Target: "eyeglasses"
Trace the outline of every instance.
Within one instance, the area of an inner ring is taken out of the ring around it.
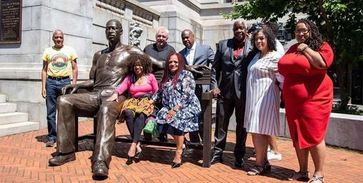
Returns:
[[[302,34],[300,33],[306,34],[310,31],[306,29],[302,29],[300,30],[295,30],[296,35],[297,34]]]

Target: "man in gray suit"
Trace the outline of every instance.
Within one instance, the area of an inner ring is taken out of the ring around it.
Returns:
[[[212,73],[215,77],[212,81],[212,92],[218,99],[217,103],[215,139],[214,154],[211,162],[212,164],[223,161],[222,156],[225,148],[229,122],[231,115],[235,109],[236,125],[236,144],[234,150],[235,161],[234,165],[241,168],[244,162],[243,158],[245,154],[246,130],[244,126],[245,101],[247,69],[250,59],[249,53],[252,48],[247,35],[247,27],[245,22],[240,21],[236,21],[233,25],[234,38],[220,41],[218,44],[217,50],[212,68]]]
[[[204,65],[208,67],[209,67],[210,64],[213,64],[214,58],[214,53],[211,47],[210,46],[197,43],[195,43],[195,37],[194,33],[190,30],[186,29],[182,31],[181,35],[182,41],[185,47],[185,48],[180,51],[179,53],[183,55],[185,57],[187,66],[188,65]],[[197,85],[195,92],[202,106],[202,109],[205,109],[205,105],[207,105],[206,103],[202,102],[201,98],[202,92],[205,92],[210,91],[210,87],[205,85],[201,86]],[[200,143],[200,138],[201,136],[202,138],[202,115],[200,117],[199,131],[200,137],[199,138],[198,133],[198,132],[193,132],[189,134],[191,143]],[[202,113],[203,114],[204,110]]]

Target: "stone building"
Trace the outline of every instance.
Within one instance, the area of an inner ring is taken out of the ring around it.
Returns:
[[[223,19],[220,13],[230,11],[232,6],[231,1],[225,0],[108,0],[64,0],[60,1],[38,0],[22,0],[21,8],[22,12],[21,21],[21,44],[0,44],[0,136],[8,134],[37,129],[46,127],[46,116],[45,101],[41,96],[41,87],[40,76],[42,65],[41,57],[45,48],[53,45],[52,38],[52,32],[56,29],[62,29],[65,34],[65,44],[74,47],[78,53],[79,81],[87,79],[92,60],[93,53],[108,46],[104,31],[105,23],[112,18],[121,20],[124,31],[122,38],[122,43],[137,42],[141,48],[154,41],[156,27],[165,26],[170,30],[169,43],[179,50],[183,48],[180,35],[182,30],[187,28],[193,30],[196,34],[197,41],[211,45],[213,49],[219,40],[232,37],[231,25],[232,21]],[[135,30],[135,24],[138,30],[142,29],[142,34],[131,40],[128,33],[131,29]]]

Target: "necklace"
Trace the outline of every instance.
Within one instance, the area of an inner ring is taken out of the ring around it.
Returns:
[[[143,85],[145,82],[145,76],[144,75],[142,76],[136,80],[135,85]]]

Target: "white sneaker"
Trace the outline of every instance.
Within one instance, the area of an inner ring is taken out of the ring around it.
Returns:
[[[267,152],[267,159],[270,160],[278,160],[278,161],[282,160],[282,155],[280,153],[276,152],[275,152],[272,150],[271,150]]]

